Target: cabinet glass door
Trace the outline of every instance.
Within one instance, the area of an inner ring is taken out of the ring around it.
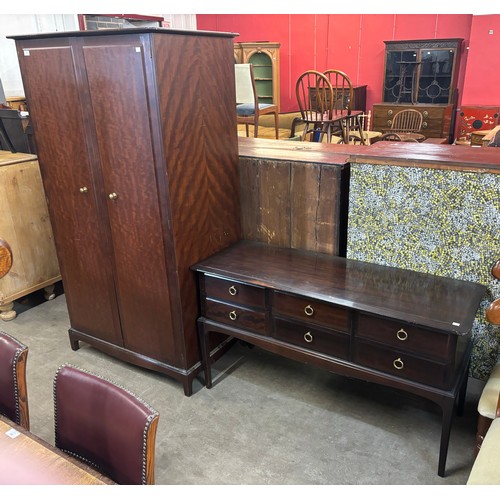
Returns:
[[[433,49],[423,49],[421,52],[420,76],[418,90],[418,102],[424,103],[441,104],[448,104],[450,97],[450,91],[452,80],[453,64],[455,51],[451,49],[431,50]]]
[[[384,102],[413,102],[415,95],[415,89],[414,85],[415,79],[415,73],[418,63],[417,52],[413,50],[404,50],[400,51],[388,51],[386,55],[386,69],[384,85]]]

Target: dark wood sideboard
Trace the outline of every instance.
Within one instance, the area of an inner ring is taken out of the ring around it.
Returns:
[[[438,474],[443,477],[454,410],[461,412],[465,395],[471,346],[471,329],[475,314],[486,288],[475,283],[395,268],[308,251],[276,247],[259,242],[242,241],[193,266],[198,273],[202,314],[198,321],[200,342],[207,389],[212,387],[211,364],[216,350],[210,350],[209,335],[215,331],[242,340],[277,354],[327,369],[334,373],[384,385],[411,393],[435,402],[442,410],[442,426]]]

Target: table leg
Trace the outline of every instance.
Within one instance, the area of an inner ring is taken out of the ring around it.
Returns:
[[[438,468],[438,475],[441,477],[445,477],[445,469],[448,449],[452,423],[454,414],[455,400],[454,398],[446,398],[441,406],[442,408],[442,426],[440,448]]]
[[[208,334],[205,331],[205,327],[204,322],[198,321],[198,333],[200,345],[201,353],[201,360],[204,370],[205,380],[205,384],[208,389],[212,388],[212,382],[210,360],[210,354],[209,343],[207,337]]]

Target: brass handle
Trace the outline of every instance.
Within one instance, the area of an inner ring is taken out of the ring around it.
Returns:
[[[304,334],[304,340],[309,343],[313,341],[313,337],[310,331],[309,331]]]
[[[235,311],[231,311],[230,313],[229,311],[229,318],[233,321],[237,319],[237,315]]]
[[[390,127],[391,127],[392,123],[392,120],[387,120],[387,126]]]
[[[393,115],[393,110],[389,110],[388,109],[387,114],[389,117]]]
[[[398,358],[393,361],[393,366],[398,370],[399,370],[403,369],[404,365],[403,360],[402,362],[401,358]]]
[[[307,305],[304,309],[305,314],[308,316],[312,316],[314,314],[314,310],[312,306],[311,305]]]
[[[422,128],[425,129],[428,127],[428,123],[424,121],[422,124]]]
[[[424,111],[422,112],[423,118],[427,118],[429,114],[428,111]]]
[[[237,290],[235,286],[230,286],[228,290],[230,295],[235,296],[237,294]]]
[[[81,187],[80,187],[79,191],[82,193],[86,193],[88,192],[88,188],[85,186]]]
[[[117,193],[113,192],[108,195],[109,199],[114,201],[114,199],[115,201],[118,197]]]
[[[400,329],[396,334],[397,338],[402,341],[404,341],[408,338],[408,334],[404,329]]]

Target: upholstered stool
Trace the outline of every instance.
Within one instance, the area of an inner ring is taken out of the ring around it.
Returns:
[[[478,405],[478,421],[476,439],[476,455],[480,449],[485,436],[489,429],[496,414],[497,406],[499,402],[500,386],[500,361],[498,361],[491,373],[488,380],[483,389]]]

